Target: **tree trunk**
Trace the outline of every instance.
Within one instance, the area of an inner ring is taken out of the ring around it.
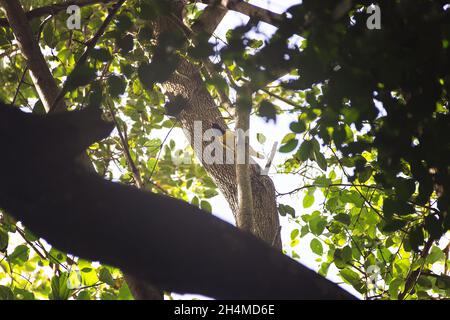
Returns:
[[[178,115],[178,119],[187,134],[195,153],[199,156],[207,142],[202,145],[194,144],[194,121],[201,121],[203,131],[211,128],[215,122],[222,128],[226,128],[224,120],[213,99],[207,90],[196,66],[186,60],[181,60],[175,73],[163,84],[169,95],[181,95],[188,101],[182,112]],[[268,176],[259,174],[261,169],[258,165],[251,165],[251,176],[253,196],[254,222],[254,234],[276,248],[281,249],[281,238],[279,232],[279,219],[276,202],[275,189],[272,181]],[[239,205],[238,201],[235,166],[231,164],[212,164],[202,163],[209,174],[214,180],[228,202],[236,220],[240,220],[237,216]]]

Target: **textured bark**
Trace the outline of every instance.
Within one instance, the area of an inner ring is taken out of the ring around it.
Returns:
[[[193,24],[192,29],[195,32],[201,32],[210,36],[211,36],[228,11],[227,7],[229,0],[216,0],[215,2],[205,8],[198,20]]]
[[[217,107],[214,100],[208,91],[200,74],[198,67],[185,59],[181,59],[174,73],[163,85],[169,98],[179,95],[183,96],[187,101],[182,111],[177,117],[197,156],[203,160],[202,151],[208,142],[202,140],[202,144],[194,144],[194,125],[196,121],[200,121],[202,125],[202,133],[211,128],[214,123],[225,129],[227,128],[222,115]],[[274,182],[268,176],[260,174],[261,168],[257,165],[250,165],[253,202],[253,220],[252,233],[270,245],[281,250],[282,245],[279,231],[280,227],[276,201]],[[236,221],[240,221],[236,174],[236,167],[232,164],[209,164],[202,161],[203,166],[215,182],[230,206]],[[173,20],[161,17],[155,27],[156,38],[162,32],[180,29]],[[203,16],[199,17],[203,25],[213,26],[217,20],[213,10],[209,10],[207,17]],[[181,19],[185,0],[173,2],[171,13]],[[217,16],[223,17],[223,6],[217,4],[213,7],[217,8]]]
[[[33,34],[26,15],[20,3],[16,0],[0,0],[0,3],[3,7],[12,30],[19,44],[19,47],[26,60],[32,76],[33,83],[44,106],[47,112],[60,112],[65,110],[65,105],[63,100],[55,105],[53,105],[59,94],[59,89],[46,63],[38,44],[37,39]],[[159,289],[148,283],[140,281],[129,275],[125,274],[125,278],[134,297],[139,300],[156,299],[162,299],[163,297]],[[96,171],[86,153],[80,154],[80,162],[90,171]]]
[[[254,219],[253,198],[250,164],[249,153],[249,137],[246,133],[250,131],[250,113],[252,106],[251,92],[249,88],[248,90],[242,90],[243,92],[239,93],[237,111],[236,114],[236,141],[235,146],[236,158],[236,176],[239,208],[236,223],[239,228],[248,231],[253,232]]]
[[[0,144],[6,152],[0,159],[0,168],[10,168],[0,171],[0,207],[31,228],[34,232],[62,250],[87,259],[118,267],[133,275],[142,282],[148,281],[167,291],[183,293],[195,293],[222,299],[355,299],[351,294],[251,235],[184,201],[140,190],[134,187],[108,181],[94,173],[87,172],[73,160],[77,155],[95,142],[107,137],[113,129],[112,123],[103,120],[101,110],[97,108],[87,108],[83,110],[45,116],[22,112],[17,108],[0,104]],[[61,228],[61,215],[65,224],[68,228]],[[31,154],[33,161],[28,161]],[[42,146],[41,141],[48,142]]]
[[[229,0],[226,5],[227,9],[239,12],[250,17],[255,20],[265,22],[275,26],[279,26],[284,18],[284,15],[272,12],[271,11],[257,6],[241,0]],[[214,4],[216,0],[204,0],[201,2],[208,4]]]
[[[222,128],[227,128],[224,120],[213,99],[207,90],[198,70],[198,68],[191,63],[185,60],[181,60],[176,71],[164,85],[168,95],[181,95],[188,101],[184,109],[178,117],[181,124],[191,142],[192,147],[197,155],[201,154],[201,148],[205,147],[208,143],[204,142],[202,146],[194,145],[194,121],[201,121],[203,131],[211,128],[215,122]],[[264,241],[277,248],[281,249],[281,240],[279,232],[279,220],[276,203],[275,190],[272,180],[267,176],[260,175],[260,167],[252,164],[251,169],[252,190],[253,194],[254,222],[255,220],[253,233]],[[237,214],[239,206],[238,201],[235,166],[230,164],[212,164],[202,163],[209,174],[214,180],[228,202],[236,220],[238,220]],[[167,25],[160,26],[170,28],[170,22],[166,21]]]

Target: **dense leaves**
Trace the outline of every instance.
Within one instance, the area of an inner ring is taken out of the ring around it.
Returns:
[[[311,137],[301,142],[294,156],[284,164],[287,171],[298,171],[305,161],[311,161],[328,174],[323,176],[318,170],[310,188],[319,187],[325,201],[320,215],[326,224],[327,234],[323,234],[314,218],[297,220],[302,226],[305,221],[314,235],[321,235],[328,248],[324,255],[321,270],[326,270],[331,262],[341,269],[340,276],[366,297],[421,298],[448,296],[450,289],[447,285],[438,285],[439,273],[448,271],[448,248],[445,235],[450,228],[450,187],[449,136],[450,123],[448,104],[450,78],[448,72],[449,7],[444,1],[418,1],[413,4],[406,1],[383,1],[378,4],[381,11],[381,29],[369,29],[366,24],[370,2],[359,1],[338,18],[336,1],[305,1],[289,10],[292,15],[262,51],[251,60],[269,69],[272,63],[263,51],[272,52],[275,47],[290,57],[290,68],[297,69],[297,75],[283,83],[285,90],[303,104],[297,108],[293,103],[292,113],[299,113],[299,121],[291,124],[290,129],[296,136]],[[297,52],[281,43],[295,33],[306,38]],[[307,192],[303,198],[303,207],[311,207],[312,192]],[[418,267],[423,275],[417,283],[412,280]],[[320,251],[318,242],[313,240],[310,247],[316,254]],[[431,252],[439,252],[441,257],[430,264]],[[251,78],[256,72],[252,64],[245,70]],[[315,143],[317,138],[322,145],[320,149]]]
[[[325,276],[332,266],[338,269],[338,275],[365,298],[419,299],[450,297],[448,230],[450,226],[450,183],[449,54],[450,10],[446,1],[380,1],[381,29],[367,28],[369,1],[353,1],[350,7],[342,9],[341,2],[308,0],[290,8],[283,23],[271,38],[264,41],[253,39],[255,28],[253,23],[229,31],[221,51],[199,36],[192,40],[183,28],[173,28],[173,32],[158,34],[152,22],[171,11],[161,0],[129,0],[109,26],[84,65],[74,69],[77,60],[103,21],[108,5],[87,6],[82,8],[83,29],[71,31],[65,28],[65,14],[55,15],[45,27],[40,41],[57,82],[67,81],[70,92],[65,96],[67,105],[80,109],[91,98],[113,113],[122,136],[116,134],[104,143],[92,146],[89,152],[97,170],[105,176],[136,185],[136,169],[144,188],[181,198],[208,211],[212,211],[210,199],[217,195],[216,185],[196,161],[174,165],[172,155],[177,154],[192,159],[192,152],[167,137],[171,128],[179,126],[175,118],[188,104],[183,96],[166,97],[160,84],[171,77],[181,59],[187,59],[197,66],[212,97],[221,103],[221,95],[232,96],[242,85],[250,83],[255,92],[253,102],[255,115],[274,123],[281,115],[289,117],[288,133],[281,142],[279,152],[286,157],[279,171],[298,176],[299,188],[289,194],[300,194],[296,206],[285,204],[280,194],[278,209],[281,216],[291,222],[290,245],[294,259],[303,255],[296,251],[303,238],[319,263],[319,272]],[[0,261],[0,299],[26,299],[41,298],[64,299],[130,299],[130,292],[119,271],[60,253],[33,236],[20,224],[2,213],[0,223]],[[10,52],[2,62],[0,77],[2,82],[1,99],[12,102],[17,90],[16,103],[43,112],[28,72],[18,87],[26,62],[14,46],[11,30],[7,27],[0,27],[0,51]],[[190,26],[202,11],[193,4],[189,4],[185,21]],[[214,65],[205,68],[203,59],[213,55]],[[31,21],[34,32],[38,32],[40,20]],[[285,73],[289,75],[271,85],[267,85]],[[260,134],[257,141],[264,143],[266,139]]]

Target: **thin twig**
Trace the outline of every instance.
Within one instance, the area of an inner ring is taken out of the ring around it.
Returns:
[[[331,187],[360,187],[372,189],[382,190],[383,189],[376,185],[352,184],[348,183],[347,183],[338,183],[334,184],[331,184],[324,186],[328,188]],[[277,192],[277,196],[281,196],[290,195],[294,193],[296,193],[304,189],[312,188],[317,187],[322,187],[319,185],[315,184],[311,184],[309,185],[305,185],[288,192],[282,193]]]

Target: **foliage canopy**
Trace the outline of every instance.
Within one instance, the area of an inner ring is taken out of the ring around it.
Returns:
[[[243,84],[249,84],[255,91],[253,107],[256,115],[274,121],[282,113],[295,117],[279,151],[288,155],[279,170],[299,177],[299,188],[289,193],[304,192],[302,200],[295,208],[283,203],[283,194],[279,194],[279,214],[288,217],[293,227],[289,252],[295,259],[299,253],[294,250],[301,238],[310,239],[310,249],[317,255],[321,274],[326,275],[331,265],[337,267],[339,276],[366,298],[414,299],[449,298],[450,290],[448,231],[450,227],[450,119],[448,102],[450,89],[449,7],[446,1],[380,1],[381,29],[367,29],[369,1],[353,1],[351,7],[338,15],[337,1],[328,0],[318,1],[309,0],[288,9],[284,21],[270,39],[258,41],[251,36],[256,24],[252,22],[227,32],[226,44],[220,50],[199,33],[192,35],[181,28],[155,37],[154,20],[170,16],[170,9],[153,0],[128,0],[109,26],[84,65],[75,67],[84,50],[84,43],[94,35],[107,14],[106,7],[86,6],[82,8],[82,30],[68,30],[64,11],[45,21],[41,18],[30,21],[57,82],[68,84],[67,105],[78,108],[95,99],[115,116],[119,132],[101,144],[94,145],[88,150],[96,168],[102,175],[130,184],[136,183],[130,156],[146,188],[186,200],[208,211],[212,210],[210,199],[218,194],[216,185],[199,163],[173,165],[171,154],[178,151],[175,139],[154,137],[180,126],[173,116],[183,109],[182,97],[166,97],[160,84],[171,75],[180,59],[186,59],[197,65],[212,96],[220,102],[220,94],[234,92]],[[118,270],[79,259],[50,248],[23,226],[4,214],[0,224],[0,282],[0,299],[28,299],[39,298],[62,299],[130,299],[131,295]],[[2,55],[0,99],[31,108],[35,112],[44,112],[10,28],[0,27],[0,49],[8,54]],[[185,23],[190,27],[201,12],[201,8],[190,2],[186,7]],[[212,73],[202,62],[211,55],[215,56]],[[291,73],[273,85],[266,85],[280,76],[280,69]],[[51,1],[32,1],[28,9],[47,4]],[[318,208],[310,214],[302,214],[303,210],[314,205]]]

